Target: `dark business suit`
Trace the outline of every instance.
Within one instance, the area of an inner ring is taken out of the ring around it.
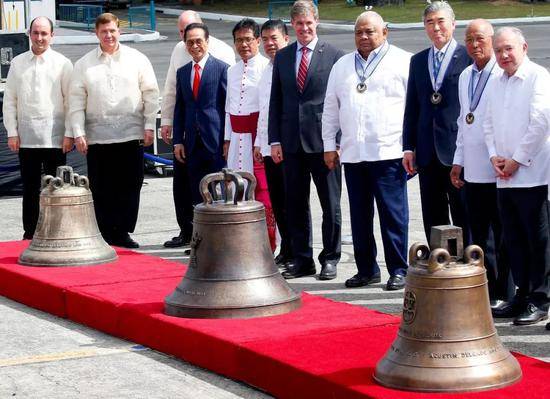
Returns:
[[[296,74],[297,42],[282,49],[276,55],[274,61],[268,130],[269,144],[280,143],[283,151],[283,167],[285,176],[287,217],[295,262],[298,266],[311,264],[313,253],[311,243],[311,219],[309,203],[311,176],[315,184],[323,212],[322,229],[323,249],[318,258],[322,266],[328,261],[338,262],[341,254],[341,215],[340,206],[341,184],[341,169],[329,170],[324,163],[324,151],[321,130],[321,119],[327,83],[332,66],[344,53],[320,39],[310,55],[307,75],[302,93],[298,91]]]
[[[203,201],[199,191],[200,180],[207,174],[220,171],[225,165],[223,157],[223,146],[225,115],[225,108],[227,81],[227,64],[209,55],[202,72],[197,99],[194,98],[191,83],[191,73],[193,66],[193,61],[177,70],[176,99],[174,113],[173,144],[183,144],[184,148],[192,195],[194,205]]]
[[[458,93],[458,82],[460,74],[471,62],[464,46],[458,45],[447,69],[440,91],[443,100],[437,105],[431,104],[430,97],[434,91],[431,82],[428,67],[429,48],[414,55],[411,60],[404,119],[403,142],[403,149],[416,152],[416,164],[418,169],[424,228],[429,243],[430,237],[430,230],[432,226],[449,224],[449,207],[454,225],[462,227],[465,247],[470,241],[470,237],[466,214],[464,192],[455,188],[450,181],[450,172],[455,151],[458,126],[456,122],[460,112]]]

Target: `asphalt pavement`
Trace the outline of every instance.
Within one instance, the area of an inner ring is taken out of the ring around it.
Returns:
[[[0,296],[0,398],[265,398],[269,396],[251,387],[227,379],[166,355],[30,308]],[[148,175],[143,186],[139,220],[134,237],[142,245],[139,251],[179,262],[189,261],[183,249],[166,249],[161,246],[163,242],[178,233],[172,199],[172,178]],[[398,315],[402,306],[402,291],[388,292],[383,290],[383,284],[357,289],[345,289],[343,282],[355,273],[352,246],[344,245],[337,280],[323,281],[310,277],[289,281],[293,289]],[[550,362],[550,334],[544,330],[544,323],[525,327],[511,326],[511,319],[496,320],[497,331],[507,348]],[[163,39],[157,42],[135,43],[128,44],[146,54],[153,64],[160,86],[163,86],[171,51],[179,39],[173,17],[159,16],[157,28]],[[20,239],[23,233],[21,225],[21,198],[0,198],[0,241]],[[522,28],[526,34],[531,60],[550,68],[550,25],[530,25]],[[425,242],[421,217],[417,178],[408,181],[410,214],[409,245],[416,241]],[[427,40],[422,30],[390,31],[389,41],[413,53],[427,47]],[[319,33],[326,40],[347,51],[354,50],[353,37],[349,32],[321,29]],[[321,213],[315,190],[312,185],[312,216],[314,224],[313,244],[317,254],[321,249],[320,225]],[[212,35],[231,44],[232,22],[207,21]],[[75,61],[95,46],[93,45],[57,45],[56,49]],[[350,235],[349,210],[345,185],[342,195],[343,235]],[[383,270],[383,282],[389,277],[384,267],[383,252],[380,247],[378,259]],[[464,29],[457,29],[456,39],[462,40]],[[378,225],[376,223],[376,240],[381,243]],[[116,173],[116,160],[112,160],[114,173]]]

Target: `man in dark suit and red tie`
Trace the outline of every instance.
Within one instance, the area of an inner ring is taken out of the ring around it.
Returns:
[[[455,18],[453,10],[447,2],[434,1],[424,9],[424,23],[426,32],[432,43],[430,47],[414,55],[411,59],[404,118],[403,141],[403,166],[411,176],[418,171],[419,177],[423,221],[426,237],[430,242],[430,231],[432,226],[449,224],[449,207],[453,224],[463,228],[464,247],[470,242],[469,231],[467,224],[464,193],[452,185],[449,176],[452,167],[458,129],[457,121],[460,111],[458,92],[458,82],[461,72],[472,62],[463,46],[458,44],[453,37],[455,26]]]
[[[288,279],[316,274],[311,243],[311,217],[309,203],[311,177],[315,183],[323,212],[322,227],[323,249],[318,258],[322,268],[318,279],[328,280],[336,277],[336,267],[341,255],[341,214],[340,207],[341,185],[341,170],[339,166],[330,171],[324,162],[324,150],[321,132],[321,119],[328,77],[333,65],[344,53],[318,38],[316,32],[316,28],[319,22],[317,7],[310,1],[301,0],[294,3],[290,11],[291,23],[298,41],[278,51],[274,59],[268,130],[268,140],[271,147],[272,160],[276,163],[283,162],[286,191],[285,196],[289,230],[294,258],[282,275]]]
[[[207,174],[220,171],[225,165],[225,161],[223,157],[223,148],[227,75],[227,64],[208,54],[208,46],[209,32],[207,26],[201,23],[192,23],[185,28],[184,41],[187,49],[193,60],[177,70],[176,100],[174,112],[173,137],[174,145],[174,154],[178,162],[187,163],[194,205],[203,201],[199,190],[200,180]]]

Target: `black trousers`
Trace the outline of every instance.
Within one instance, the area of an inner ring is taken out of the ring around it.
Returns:
[[[179,162],[174,156],[173,169],[173,196],[177,223],[182,234],[187,237],[191,237],[192,231],[193,209],[192,193],[188,168],[188,164]]]
[[[186,155],[187,171],[188,175],[187,177],[190,192],[189,199],[191,202],[191,222],[193,215],[193,205],[198,204],[203,202],[202,194],[200,192],[200,182],[207,174],[219,172],[225,167],[226,163],[221,149],[216,153],[211,153],[205,146],[200,136],[197,136],[194,146],[191,153]],[[192,232],[192,228],[189,232],[190,236]],[[185,219],[187,222],[187,214]],[[187,234],[186,230],[183,231]]]
[[[134,231],[138,215],[141,189],[144,177],[144,165],[143,146],[140,140],[127,141],[129,142],[106,144],[93,144],[88,147],[87,159],[88,175],[91,190],[93,195],[95,212],[99,228],[103,236],[108,239],[118,237]]]
[[[449,210],[452,218],[453,225],[461,227],[463,231],[463,243],[465,249],[471,242],[470,228],[468,224],[467,217],[465,190],[458,190],[451,184],[450,175],[451,167],[443,165],[435,158],[430,164],[425,167],[419,168],[419,178],[423,224],[428,243],[430,243],[431,226],[446,225],[450,225]]]
[[[293,255],[297,263],[308,262],[312,259],[313,254],[312,245],[312,235],[310,205],[310,185],[312,177],[317,190],[322,210],[322,234],[323,248],[318,259],[322,266],[327,261],[339,261],[341,254],[341,212],[340,208],[341,186],[341,168],[339,167],[331,171],[325,166],[323,153],[307,153],[300,151],[296,153],[284,153],[283,165],[285,180],[285,201],[288,218],[287,219],[292,245]]]
[[[23,186],[23,194],[22,213],[24,233],[24,238],[31,239],[35,231],[39,215],[39,203],[42,174],[55,176],[57,167],[66,164],[66,157],[62,150],[57,148],[20,148],[18,154],[19,158],[21,175]]]
[[[518,289],[517,293],[518,297],[534,304],[539,308],[547,310],[550,302],[550,257],[549,218],[548,185],[525,188],[502,188],[497,190],[497,194],[504,238],[510,261],[514,282]]]
[[[390,275],[405,275],[407,268],[408,232],[409,217],[407,197],[407,182],[406,173],[402,166],[401,159],[395,159],[371,162],[345,163],[344,169],[349,199],[354,252],[355,260],[359,276],[368,277],[381,273],[376,259],[377,249],[374,234],[374,202],[376,201],[380,221],[380,225],[386,265]]]
[[[471,229],[472,243],[480,246],[484,250],[485,264],[487,272],[489,292],[490,298],[511,301],[515,293],[515,288],[510,270],[509,260],[503,240],[501,223],[498,208],[496,183],[474,183],[466,182],[464,187],[467,201],[469,225]]]
[[[286,259],[292,259],[292,249],[286,214],[285,203],[284,172],[282,164],[275,164],[270,156],[263,157],[266,177],[268,185],[269,195],[272,207],[281,239],[280,254]]]

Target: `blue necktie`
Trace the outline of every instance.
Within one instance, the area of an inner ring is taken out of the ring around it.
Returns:
[[[438,51],[435,55],[434,60],[434,72],[436,76],[440,73],[439,72],[442,62],[443,57],[443,53],[442,51]]]

